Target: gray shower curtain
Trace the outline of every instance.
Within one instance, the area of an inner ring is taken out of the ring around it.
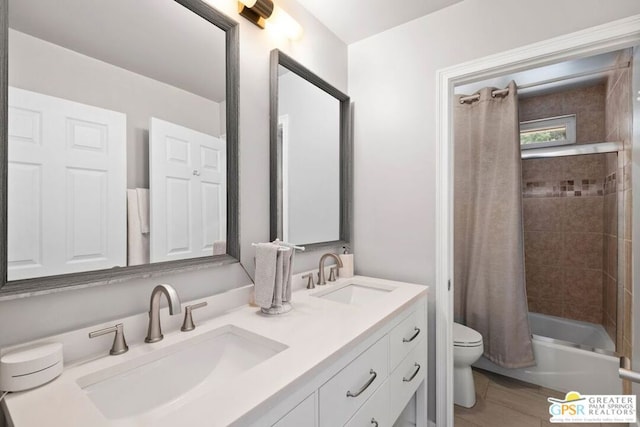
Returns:
[[[480,99],[470,102],[460,103],[460,97],[456,98],[454,121],[454,197],[454,294],[456,320],[480,332],[483,336],[485,357],[499,365],[510,369],[535,365],[528,316],[525,283],[522,210],[521,166],[517,93],[516,83],[510,82],[508,94],[492,97],[493,87],[480,90]]]

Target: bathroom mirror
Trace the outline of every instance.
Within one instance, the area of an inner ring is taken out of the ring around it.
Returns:
[[[19,293],[78,284],[108,282],[165,271],[237,262],[239,255],[238,232],[238,24],[201,0],[56,0],[0,0],[3,53],[0,80],[3,111],[2,130],[3,197],[1,205],[6,221],[2,230],[2,294]]]
[[[271,178],[271,210],[270,220],[271,238],[311,248],[332,245],[348,245],[350,241],[351,179],[352,154],[350,132],[350,98],[287,55],[275,49],[271,53],[271,102],[270,106],[271,136]]]

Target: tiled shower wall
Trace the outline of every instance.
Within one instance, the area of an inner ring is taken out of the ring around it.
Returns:
[[[522,121],[568,114],[577,114],[577,143],[609,141],[623,142],[623,150],[617,154],[566,157],[523,161],[525,248],[529,309],[533,311],[603,324],[616,343],[617,352],[631,357],[632,315],[631,248],[631,68],[625,67],[611,72],[605,84],[531,98],[520,99],[520,117]],[[628,50],[619,54],[618,63],[624,66],[629,62],[632,52]]]
[[[525,263],[529,311],[596,323],[603,323],[603,270],[605,167],[605,155],[590,155],[527,160],[523,161],[523,208],[525,239]],[[606,83],[600,83],[595,85],[538,96],[519,99],[520,121],[532,120],[576,113],[576,134],[577,144],[605,141],[605,115]]]
[[[525,261],[527,294],[530,311],[601,324],[603,315],[603,227],[605,155],[596,155],[561,157],[546,159],[523,160],[523,212],[525,239]]]
[[[519,103],[519,115],[520,121],[526,121],[572,114],[576,114],[576,142],[579,144],[605,141],[605,106],[606,84],[600,83],[591,86],[572,89],[539,96],[520,98]]]

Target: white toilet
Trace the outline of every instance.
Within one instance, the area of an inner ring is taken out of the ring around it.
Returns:
[[[471,368],[471,364],[478,360],[483,353],[483,339],[480,333],[466,326],[454,322],[453,327],[454,353],[454,403],[463,407],[470,408],[474,406],[476,402],[475,386]]]

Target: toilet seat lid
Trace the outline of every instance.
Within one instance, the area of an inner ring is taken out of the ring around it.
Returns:
[[[473,329],[458,323],[454,322],[453,325],[453,335],[454,345],[463,345],[467,346],[475,344],[482,344],[482,336],[480,333]]]

